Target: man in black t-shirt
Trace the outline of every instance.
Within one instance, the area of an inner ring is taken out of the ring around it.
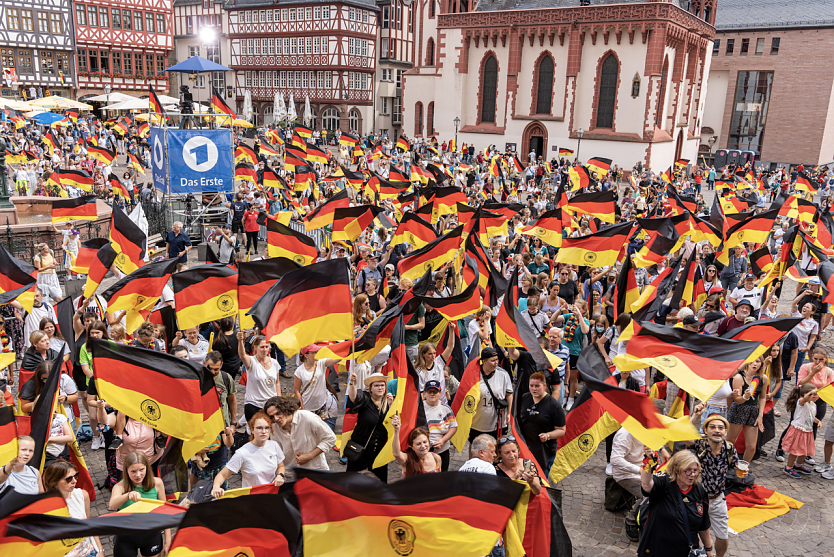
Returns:
[[[236,195],[235,200],[225,205],[230,208],[230,212],[232,217],[231,226],[232,234],[238,234],[238,244],[241,245],[243,241],[243,235],[244,231],[243,224],[243,216],[246,210],[247,206],[243,199],[243,193],[239,192]]]

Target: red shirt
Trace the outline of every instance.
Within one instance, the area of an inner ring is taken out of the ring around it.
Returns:
[[[248,211],[243,215],[244,227],[245,232],[256,232],[260,230],[260,226],[257,222],[258,212],[256,211]]]

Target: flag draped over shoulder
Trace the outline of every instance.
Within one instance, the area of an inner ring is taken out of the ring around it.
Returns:
[[[183,330],[211,321],[233,316],[238,312],[238,272],[223,264],[208,264],[189,268],[173,275],[172,280],[177,320]]]
[[[248,313],[266,336],[287,354],[296,354],[305,346],[321,341],[338,341],[353,338],[353,322],[348,263],[346,259],[334,259],[303,267],[285,274],[278,282],[271,286],[253,306]]]
[[[342,557],[346,555],[410,555],[414,557],[427,557],[433,555],[454,555],[458,557],[480,557],[488,555],[503,531],[524,490],[521,484],[494,476],[461,472],[416,475],[389,485],[359,474],[322,472],[297,468],[299,478],[294,489],[301,511],[305,554],[321,557]]]

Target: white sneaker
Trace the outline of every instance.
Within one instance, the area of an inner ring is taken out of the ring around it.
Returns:
[[[613,471],[611,462],[607,464],[605,472],[607,476],[613,476]]]
[[[103,435],[97,435],[99,436],[94,436],[92,442],[91,446],[91,450],[96,450],[104,448],[104,440]]]
[[[834,469],[832,469],[822,474],[822,478],[829,480],[834,480]]]
[[[572,399],[568,399],[566,407],[565,406],[566,411],[570,411],[574,404],[574,400]]]
[[[828,463],[823,462],[822,464],[817,465],[814,469],[815,472],[822,473],[829,472],[827,471],[832,470],[832,465]]]
[[[807,466],[814,466],[817,464],[815,460],[811,457],[806,457],[806,458],[803,464]]]

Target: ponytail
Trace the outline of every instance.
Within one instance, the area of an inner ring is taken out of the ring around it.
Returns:
[[[790,394],[786,402],[786,408],[788,412],[793,413],[797,407],[799,398],[810,392],[816,388],[813,384],[809,383],[804,385],[795,387]]]

